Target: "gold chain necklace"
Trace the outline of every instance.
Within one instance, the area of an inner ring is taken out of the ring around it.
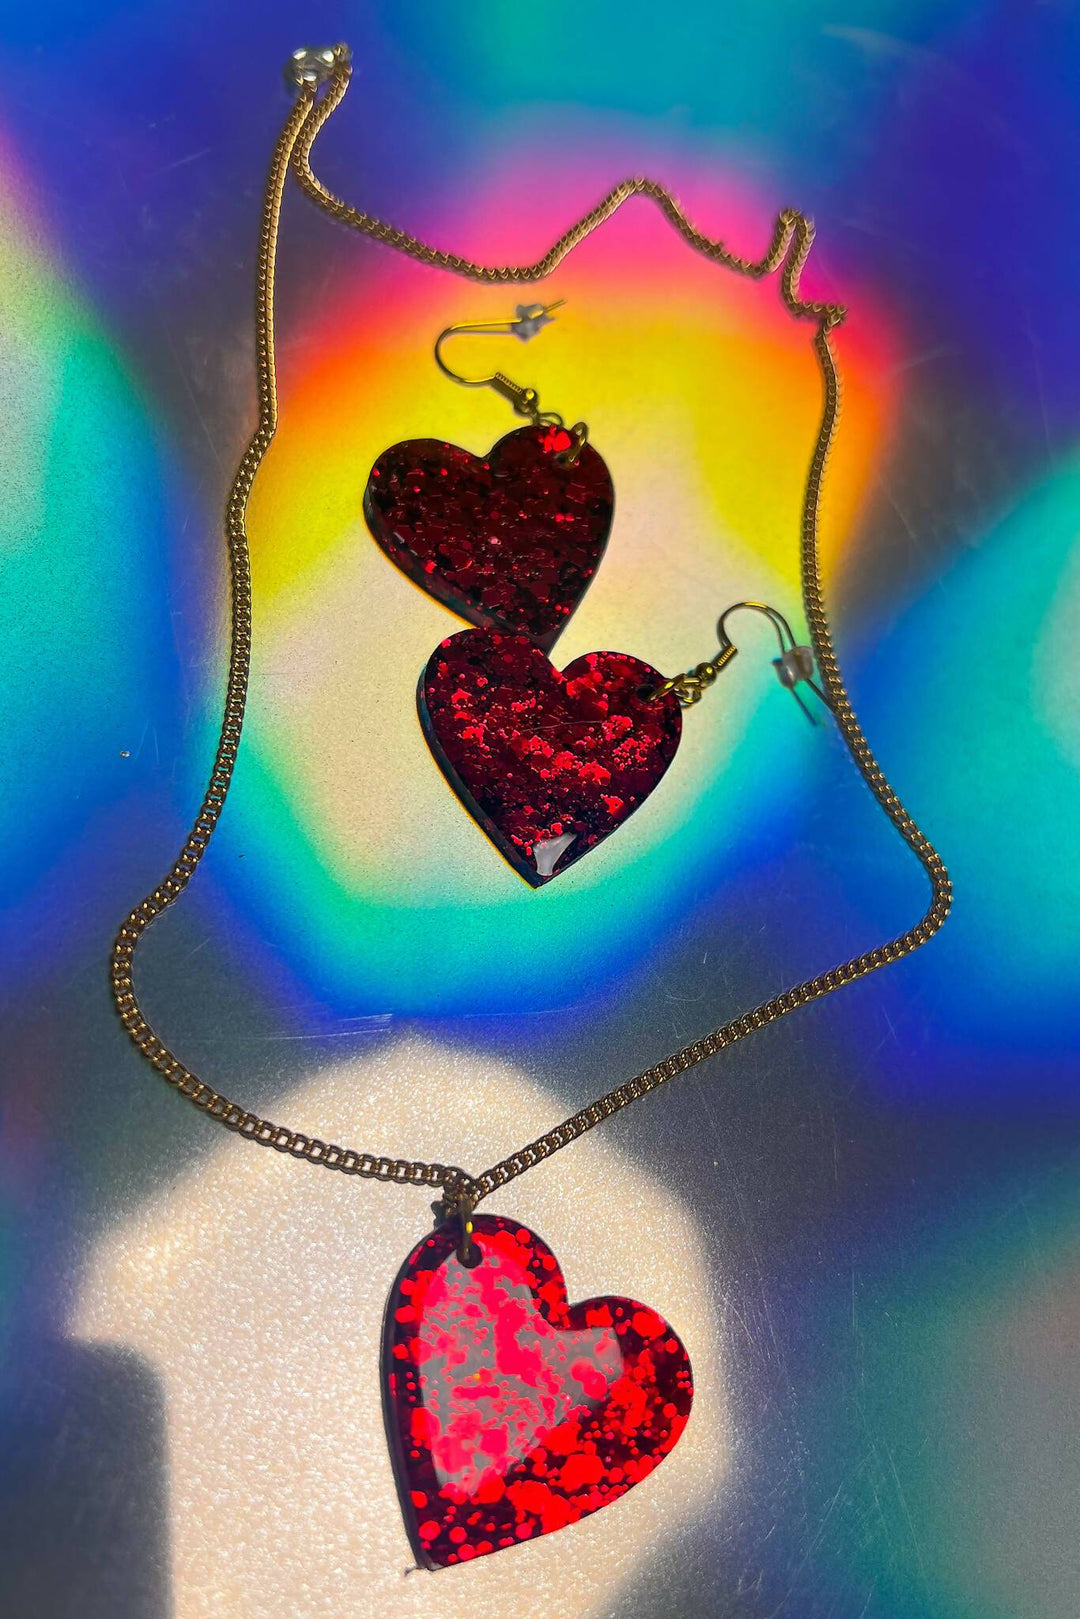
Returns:
[[[442,1189],[446,1206],[459,1209],[466,1221],[479,1201],[644,1095],[771,1022],[915,951],[939,930],[950,909],[952,887],[940,856],[905,810],[874,758],[848,698],[835,654],[822,592],[817,544],[822,479],[839,417],[840,380],[830,334],[846,315],[842,306],[801,299],[798,284],[814,235],[812,223],[793,208],[781,212],[767,252],[759,260],[744,259],[695,229],[665,186],[642,177],[624,181],[558,239],[536,263],[523,266],[486,266],[427,244],[348,205],[329,191],[312,171],[310,156],[317,134],[347,92],[351,70],[347,46],[332,49],[296,52],[287,72],[297,96],[274,147],[264,196],[258,250],[255,334],[259,420],[233,480],[225,512],[231,604],[230,652],[223,719],[212,771],[202,804],[182,849],[164,878],[126,917],[112,949],[111,985],[117,1011],[135,1046],[165,1079],[209,1117],[242,1136],[322,1167],[366,1178]],[[769,999],[626,1081],[479,1175],[435,1162],[397,1159],[339,1146],[271,1122],[227,1098],[193,1074],[155,1033],[140,1007],[133,981],[134,952],[149,925],[179,898],[205,853],[226,801],[238,753],[247,698],[252,636],[251,579],[246,518],[250,489],[277,427],[274,327],[274,279],[282,197],[290,167],[302,190],[333,218],[417,260],[480,282],[539,282],[632,196],[648,196],[693,250],[727,269],[756,281],[779,270],[781,296],[791,316],[815,322],[813,345],[823,380],[823,406],[807,480],[802,516],[801,564],[804,610],[823,689],[846,746],[874,798],[921,863],[931,886],[931,901],[921,920],[900,935]]]

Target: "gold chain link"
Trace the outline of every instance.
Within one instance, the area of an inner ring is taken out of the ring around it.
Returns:
[[[695,229],[665,187],[644,177],[624,181],[554,243],[534,265],[490,267],[439,249],[349,206],[326,189],[310,168],[313,140],[347,91],[350,75],[347,49],[337,46],[322,94],[318,83],[303,81],[274,148],[263,203],[257,265],[256,344],[259,420],[235,476],[226,509],[231,612],[230,652],[223,721],[209,785],[189,836],[168,874],[127,917],[112,948],[111,983],[117,1011],[135,1046],[167,1080],[210,1117],[248,1139],[342,1173],[411,1185],[439,1187],[468,1208],[666,1081],[793,1011],[915,951],[938,931],[950,910],[951,888],[944,863],[902,805],[876,762],[853,710],[839,671],[824,604],[818,550],[818,524],[822,481],[839,414],[840,382],[829,333],[845,318],[843,306],[800,299],[798,282],[814,237],[812,223],[792,208],[779,214],[771,244],[761,260],[744,259]],[[274,279],[281,204],[290,164],[302,189],[334,218],[415,259],[482,282],[535,282],[549,275],[576,246],[633,196],[650,197],[693,250],[741,275],[758,279],[779,270],[782,300],[792,316],[816,321],[813,343],[823,379],[823,407],[806,486],[802,520],[801,560],[804,607],[820,677],[843,738],[871,793],[924,868],[931,886],[931,903],[920,921],[893,939],[787,990],[716,1029],[616,1088],[475,1178],[456,1166],[398,1159],[347,1149],[271,1122],[220,1095],[191,1072],[158,1037],[140,1009],[133,983],[134,952],[148,926],[180,896],[202,858],[222,812],[235,766],[246,705],[251,649],[251,579],[246,516],[251,487],[277,426],[274,327]]]

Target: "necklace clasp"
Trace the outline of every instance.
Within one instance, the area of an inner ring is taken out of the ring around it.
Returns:
[[[329,81],[338,67],[351,64],[351,50],[347,44],[339,44],[333,47],[300,47],[292,53],[284,67],[284,75],[287,86],[297,91],[306,85],[319,86]]]

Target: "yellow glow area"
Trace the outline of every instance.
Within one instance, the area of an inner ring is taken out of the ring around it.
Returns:
[[[309,331],[285,347],[279,433],[255,485],[250,517],[258,639],[249,734],[300,824],[341,887],[372,900],[496,905],[521,901],[517,886],[457,804],[427,752],[414,712],[418,674],[440,640],[467,626],[407,581],[374,545],[360,511],[370,465],[390,442],[417,437],[444,437],[481,454],[521,422],[491,390],[459,388],[438,374],[430,354],[435,335],[454,318],[505,319],[537,289],[472,287],[382,254],[359,294],[322,311]],[[543,406],[586,421],[616,485],[616,514],[607,556],[554,654],[561,667],[589,649],[628,650],[670,674],[714,653],[717,613],[746,595],[769,599],[798,621],[800,507],[822,399],[810,323],[792,321],[780,305],[775,279],[755,286],[713,269],[662,238],[658,238],[645,285],[609,281],[608,256],[590,244],[543,289],[543,298],[567,297],[556,323],[527,345],[511,337],[461,337],[446,358],[466,375],[498,369],[539,388]],[[560,880],[561,891],[591,886],[669,838],[715,784],[770,678],[762,653],[755,668],[725,674],[724,692],[687,717],[681,752],[663,789],[608,847],[603,864],[584,862]],[[881,343],[840,334],[848,407],[828,479],[823,551],[835,557],[852,527],[882,446],[891,396]]]
[[[756,285],[679,258],[684,273],[659,302],[654,288],[597,292],[595,264],[564,266],[544,289],[459,286],[404,261],[370,279],[364,295],[326,313],[283,362],[280,428],[252,494],[250,526],[264,608],[276,616],[298,610],[293,590],[336,547],[352,541],[368,470],[387,444],[414,437],[448,438],[480,453],[521,422],[492,391],[457,387],[436,371],[431,351],[438,329],[457,318],[506,320],[517,302],[560,294],[569,300],[554,324],[527,344],[512,337],[456,337],[445,353],[455,368],[474,376],[498,369],[540,389],[542,406],[589,422],[592,440],[608,462],[616,487],[617,515],[605,572],[620,545],[654,569],[680,571],[733,546],[770,563],[781,580],[797,583],[800,504],[822,401],[811,323],[793,320],[780,305],[775,278]],[[889,427],[892,391],[879,334],[842,328],[835,339],[845,382],[842,429],[829,474],[822,549],[831,558],[849,532]],[[643,557],[638,543],[645,535],[656,542]]]
[[[177,1619],[436,1619],[467,1612],[474,1619],[543,1613],[549,1619],[611,1613],[620,1588],[646,1572],[654,1553],[710,1509],[730,1462],[730,1437],[713,1310],[719,1283],[694,1216],[666,1188],[614,1148],[610,1131],[592,1134],[485,1206],[538,1229],[561,1260],[571,1301],[609,1292],[637,1298],[661,1312],[684,1338],[694,1367],[696,1396],[687,1431],[658,1471],[616,1503],[569,1529],[459,1568],[404,1578],[411,1561],[383,1434],[379,1379],[381,1321],[386,1297],[401,1261],[430,1224],[429,1194],[346,1179],[225,1138],[190,1172],[103,1240],[91,1264],[72,1332],[82,1340],[125,1344],[142,1355],[165,1389],[174,1613]],[[279,1109],[314,1133],[479,1166],[551,1124],[553,1099],[512,1069],[431,1043],[411,1040],[323,1071]]]

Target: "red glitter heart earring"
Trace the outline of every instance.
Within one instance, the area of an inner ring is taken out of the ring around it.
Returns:
[[[805,683],[827,707],[827,698],[814,681],[813,650],[797,643],[786,617],[765,603],[744,600],[726,609],[718,622],[718,653],[689,671],[666,679],[643,661],[619,652],[586,653],[560,672],[527,637],[468,629],[445,640],[432,656],[420,681],[418,700],[421,723],[434,756],[459,798],[507,861],[531,885],[538,888],[563,872],[621,826],[652,792],[671,764],[681,737],[682,709],[695,705],[739,651],[725,628],[730,615],[746,608],[768,617],[778,637],[777,676],[812,723],[816,722],[795,687]]]
[[[450,337],[462,334],[510,334],[527,341],[552,320],[559,302],[518,306],[514,319],[501,323],[461,321],[442,330],[433,351],[442,372],[464,386],[494,388],[529,424],[501,438],[483,459],[458,446],[431,438],[397,443],[381,454],[370,472],[362,505],[372,535],[391,561],[430,595],[478,627],[526,637],[533,646],[548,652],[579,604],[603,556],[611,526],[614,498],[611,478],[604,461],[588,441],[588,428],[580,420],[568,429],[558,413],[540,410],[538,393],[499,372],[476,378],[463,377],[446,365],[442,349]]]

